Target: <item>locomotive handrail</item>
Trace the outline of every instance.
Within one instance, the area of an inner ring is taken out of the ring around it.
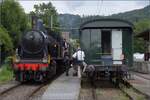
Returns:
[[[101,65],[105,66],[105,64],[105,62],[101,59],[95,59],[97,60],[92,60],[92,62],[98,62],[98,61],[102,63]],[[122,62],[122,64],[117,64],[119,65],[123,65],[123,62],[125,60],[116,60],[118,59],[113,60],[112,58],[112,62],[115,61],[119,61]],[[106,64],[107,65],[116,65],[112,63],[113,64]]]
[[[30,63],[33,63],[40,62],[41,64],[42,60],[43,59],[35,60],[31,59],[33,60],[27,60],[23,59],[25,60],[22,59],[18,62],[21,63],[25,63],[30,61]]]

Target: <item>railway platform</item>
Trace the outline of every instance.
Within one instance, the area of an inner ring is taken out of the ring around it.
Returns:
[[[145,94],[149,99],[150,97],[150,74],[144,74],[135,72],[131,72],[131,74],[133,78],[133,79],[128,81],[132,86],[134,88],[139,91],[143,94]]]
[[[80,87],[80,82],[81,82],[80,78],[72,76],[73,72],[73,69],[70,69],[69,72],[69,76],[66,76],[66,73],[63,74],[58,78],[51,83],[48,88],[45,92],[42,97],[42,100],[78,100],[79,95],[81,86]]]

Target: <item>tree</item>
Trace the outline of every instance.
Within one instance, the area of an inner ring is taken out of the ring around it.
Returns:
[[[135,38],[134,36],[134,44],[133,45],[134,53],[138,52],[143,53],[144,53],[146,49],[145,45],[145,41],[141,38]]]
[[[5,28],[1,27],[0,28],[0,41],[3,46],[2,50],[3,48],[3,51],[10,52],[10,54],[13,50],[13,46],[11,38]]]
[[[137,34],[149,28],[150,28],[150,19],[144,19],[142,20],[141,20],[135,23],[135,28],[134,32]]]
[[[23,31],[24,32],[27,28],[27,17],[23,9],[20,5],[19,3],[14,0],[4,0],[0,5],[1,14],[0,18],[1,16],[1,23],[3,27],[7,30],[9,34],[12,39],[14,44],[16,45],[18,42],[19,37]]]
[[[58,27],[59,27],[58,19],[58,15],[56,9],[55,8],[51,3],[50,1],[48,4],[43,3],[38,5],[34,5],[34,7],[35,11],[30,12],[31,15],[35,15],[41,18],[42,18],[43,22],[44,22],[45,26],[50,27],[51,27],[51,19],[53,23],[53,29],[54,31],[58,31],[57,28]]]
[[[135,23],[135,26],[134,33],[137,33],[135,35],[136,35],[141,32],[145,30],[150,28],[150,19],[143,19],[145,20],[141,20]],[[138,38],[135,36],[134,38],[134,52],[139,52],[144,53],[146,50],[146,43],[142,38]]]

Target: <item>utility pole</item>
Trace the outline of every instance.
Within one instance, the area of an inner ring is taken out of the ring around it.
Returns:
[[[53,15],[51,15],[51,22],[50,25],[52,31],[53,28]]]
[[[2,0],[0,2],[1,6],[0,11],[0,25],[1,25],[2,13]]]
[[[1,59],[2,61],[1,56],[1,48],[2,44],[0,40],[0,68],[1,66],[1,61],[2,63]]]
[[[5,0],[0,0],[1,7],[0,10],[0,26],[2,23],[2,14],[3,2]]]
[[[0,27],[2,24],[2,8],[3,0],[0,0],[1,7],[0,5],[1,8],[0,9]],[[2,61],[1,54],[1,49],[2,43],[0,39],[0,68],[1,66]]]
[[[149,29],[148,27],[149,35],[148,42],[149,40],[148,47],[148,53],[150,53],[150,23],[149,25]],[[150,5],[150,0],[149,1],[149,7]],[[149,55],[150,57],[150,54]],[[150,59],[150,58],[149,57],[149,59]]]

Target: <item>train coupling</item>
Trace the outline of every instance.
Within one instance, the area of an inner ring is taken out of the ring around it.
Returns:
[[[95,66],[93,65],[87,65],[86,70],[85,68],[85,72],[87,72],[89,76],[93,76],[95,71]]]
[[[107,66],[105,70],[105,74],[106,76],[110,76],[110,74],[108,66]]]

